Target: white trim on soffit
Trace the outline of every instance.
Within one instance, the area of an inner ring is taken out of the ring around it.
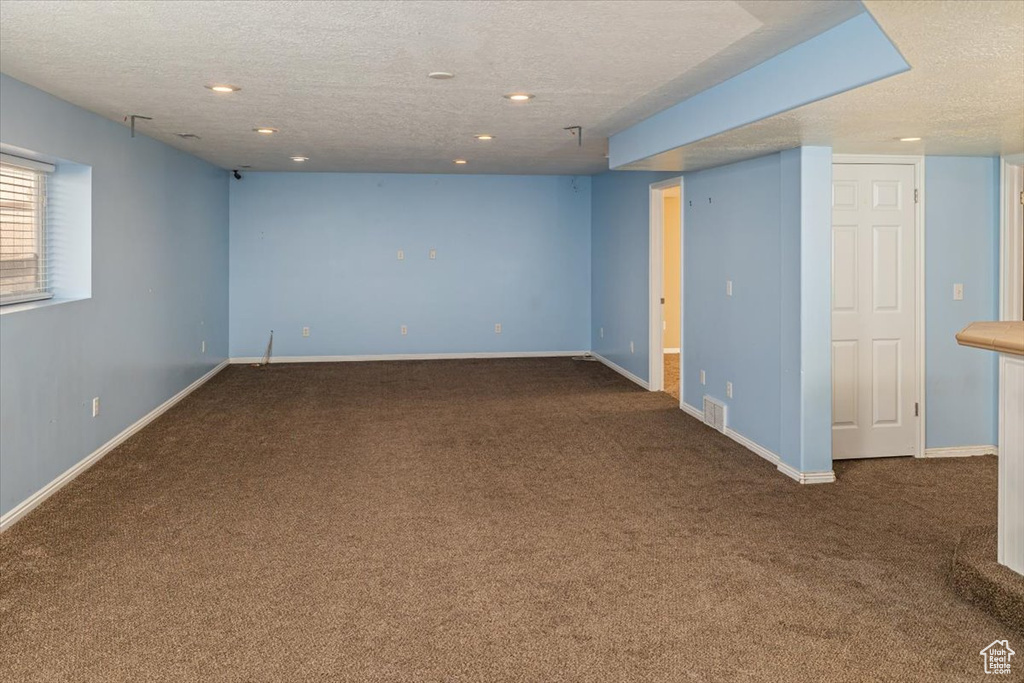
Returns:
[[[583,350],[574,351],[506,352],[444,353],[363,355],[311,356],[271,356],[270,364],[283,363],[363,362],[384,361],[432,360],[534,358],[583,356],[591,352]],[[262,363],[263,357],[231,357],[230,364],[241,364]]]
[[[776,466],[777,470],[801,484],[832,483],[836,480],[834,470],[811,472],[802,472],[783,462],[779,456],[768,449],[730,428],[726,427],[724,434],[734,441]],[[694,418],[703,422],[703,412],[697,408],[684,402],[681,406],[682,410]]]
[[[914,166],[915,186],[917,197],[915,217],[916,267],[916,290],[917,294],[915,331],[917,342],[917,402],[920,407],[918,431],[915,457],[926,457],[926,418],[927,414],[926,397],[925,283],[925,205],[926,199],[925,182],[925,157],[905,155],[879,155],[833,154],[833,164],[863,164],[908,165]]]
[[[975,445],[971,446],[946,447],[942,448],[926,448],[924,457],[931,458],[954,457],[968,457],[986,455],[998,455],[998,447],[995,445]]]
[[[649,286],[648,290],[649,306],[649,391],[660,391],[664,389],[664,364],[662,344],[663,330],[660,299],[664,296],[664,195],[662,191],[676,187],[680,188],[680,304],[680,340],[684,340],[683,331],[683,257],[682,252],[684,241],[684,181],[682,175],[650,184],[649,189]],[[685,375],[680,366],[680,386]]]
[[[4,515],[0,519],[0,533],[6,530],[118,446],[159,417],[191,393],[207,382],[228,365],[229,361],[225,360],[121,432]]]
[[[645,389],[649,390],[650,388],[648,383],[639,377],[597,353],[592,353],[593,357],[609,368]]]

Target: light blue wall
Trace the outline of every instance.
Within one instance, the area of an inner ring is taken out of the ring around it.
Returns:
[[[261,356],[272,328],[276,356],[325,356],[430,353],[579,351],[590,347],[590,177],[550,176],[251,173],[230,185],[231,262],[230,275],[230,345],[232,357]],[[308,339],[301,336],[303,326],[311,327]],[[502,334],[494,334],[495,323],[502,323]],[[408,336],[400,336],[400,325],[407,325]],[[436,249],[437,260],[427,258],[430,249]],[[397,260],[397,250],[404,250],[405,260]]]
[[[800,147],[780,152],[780,358],[780,441],[778,454],[785,463],[799,470],[803,441],[802,401],[803,381],[801,370],[801,342],[802,336],[801,315],[801,185],[802,157]]]
[[[92,195],[92,298],[19,310],[5,309],[0,318],[0,513],[5,513],[224,359],[227,353],[227,302],[228,225],[227,173],[146,137],[129,138],[127,129],[0,74],[0,142],[91,167]],[[101,396],[101,415],[91,418],[91,398]],[[199,353],[204,338],[208,353]]]
[[[684,401],[700,409],[705,393],[728,405],[728,422],[734,430],[776,453],[780,450],[781,342],[781,165],[779,153],[686,175],[684,211]],[[726,398],[726,381],[733,382],[734,398]],[[733,281],[733,296],[726,295],[726,280]],[[701,369],[706,372],[706,387],[699,383]]]
[[[927,404],[926,441],[928,448],[995,444],[997,440],[997,354],[958,346],[953,336],[970,322],[998,319],[999,175],[998,160],[993,158],[947,157],[928,156],[925,163],[925,229]],[[964,300],[955,302],[951,296],[954,283],[964,283]]]
[[[831,281],[832,225],[832,147],[805,146],[800,148],[800,357],[801,361],[800,428],[801,439],[799,465],[792,464],[802,472],[826,472],[832,470],[832,375],[831,364],[832,342],[831,331],[832,285]],[[786,463],[792,455],[784,450],[780,455]],[[791,410],[790,406],[783,405],[783,412]],[[784,264],[781,276],[787,277]]]
[[[730,428],[772,451],[797,470],[808,472],[831,470],[830,275],[830,204],[831,148],[807,147],[684,175],[684,308],[683,315],[684,401],[700,409],[705,393],[728,405]],[[593,177],[593,220],[592,349],[642,379],[648,380],[649,185],[676,173],[610,172]],[[726,397],[727,381],[733,382],[733,399]],[[733,281],[733,296],[726,295],[726,280]],[[699,384],[703,368],[707,385]],[[632,339],[636,352],[628,351]]]
[[[649,380],[649,231],[650,184],[680,174],[636,172],[607,172],[593,177],[592,196],[592,326],[590,340],[594,351],[645,381]],[[634,342],[634,352],[630,352],[630,341]],[[604,338],[599,334],[603,326]]]
[[[614,169],[711,136],[908,70],[909,66],[868,12],[864,12],[736,76],[697,94],[611,137],[609,141],[609,166]]]

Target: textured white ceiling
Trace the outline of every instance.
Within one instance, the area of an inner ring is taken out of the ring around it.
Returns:
[[[867,0],[864,4],[913,68],[908,72],[695,143],[626,167],[631,169],[696,170],[801,145],[831,145],[837,153],[961,155],[1010,155],[1024,153],[1024,1],[953,1]],[[900,143],[900,137],[922,137],[922,142]]]
[[[0,68],[9,75],[116,121],[131,113],[154,117],[138,124],[139,131],[227,168],[249,165],[258,170],[514,173],[590,173],[604,170],[607,136],[765,59],[861,11],[854,1],[521,2],[314,2],[310,1],[18,2],[0,1]],[[522,90],[537,95],[528,105],[511,105],[502,94]],[[241,85],[243,91],[219,96],[202,86],[216,82]],[[430,81],[425,74],[435,70],[453,71],[455,80]],[[281,132],[268,138],[251,132],[256,125],[276,126]],[[563,126],[584,126],[582,149]],[[311,157],[301,168],[288,159],[294,154]],[[498,136],[486,144],[473,139],[477,132]],[[456,168],[450,161],[461,156],[470,163]],[[179,133],[198,134],[199,140],[181,140]]]

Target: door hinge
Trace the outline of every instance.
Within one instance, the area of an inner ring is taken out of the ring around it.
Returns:
[[[915,417],[919,417],[919,403],[915,402]]]
[[[915,188],[914,191],[914,201],[915,203],[919,203],[919,189]]]
[[[1024,191],[1021,191],[1020,196],[1020,201],[1023,206],[1024,204]]]

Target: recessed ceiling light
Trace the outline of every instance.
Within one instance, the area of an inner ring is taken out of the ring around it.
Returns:
[[[454,78],[454,74],[450,72],[440,71],[437,71],[428,73],[428,78],[439,80],[446,80]]]
[[[488,134],[480,134],[473,136],[478,140],[485,141],[494,140],[495,136]]]
[[[467,160],[463,159],[457,159],[453,160],[453,164],[462,165],[467,164]]]
[[[526,93],[512,93],[504,95],[504,97],[514,102],[524,102],[528,101],[534,97],[534,95]]]
[[[277,128],[267,127],[258,127],[253,129],[253,131],[261,134],[268,135],[278,132]]]
[[[903,137],[905,138],[900,138],[899,141],[904,142],[913,142],[920,141],[923,139],[920,137]]]
[[[292,155],[291,160],[295,162],[304,162],[308,160],[310,158],[303,156],[293,156]]]
[[[238,86],[226,84],[212,84],[205,87],[215,92],[222,93],[230,93],[239,91],[242,89]]]

